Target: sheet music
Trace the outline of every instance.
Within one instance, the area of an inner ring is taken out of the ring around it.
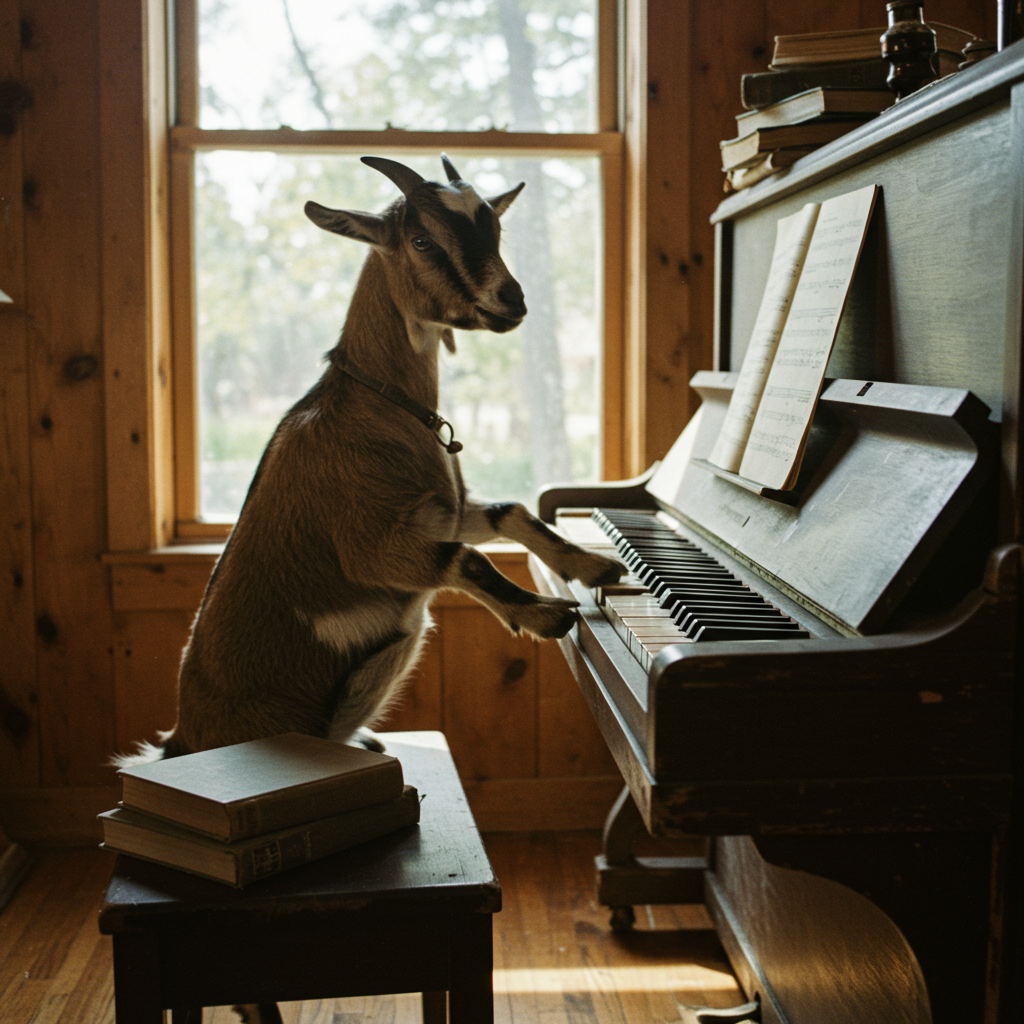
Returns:
[[[823,202],[803,268],[756,414],[739,471],[740,475],[769,487],[782,490],[791,488],[795,483],[814,411],[878,190],[874,185]]]
[[[778,221],[776,241],[768,278],[751,337],[721,431],[709,458],[711,462],[731,472],[739,472],[748,438],[804,265],[820,206],[810,202],[796,213]]]

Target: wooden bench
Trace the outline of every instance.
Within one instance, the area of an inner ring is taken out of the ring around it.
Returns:
[[[426,1024],[490,1024],[493,1020],[491,915],[501,908],[501,891],[482,844],[443,735],[437,732],[385,734],[386,749],[402,761],[407,783],[417,786],[421,799],[421,824],[237,890],[124,855],[118,856],[100,915],[100,932],[113,935],[116,1024],[157,1024],[170,1008],[174,1024],[201,1021],[199,1007],[421,991]]]

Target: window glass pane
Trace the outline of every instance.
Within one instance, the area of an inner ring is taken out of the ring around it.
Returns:
[[[219,151],[196,155],[196,247],[199,438],[201,462],[201,518],[235,518],[264,445],[280,418],[323,372],[322,357],[336,342],[366,249],[360,243],[321,231],[306,219],[301,208],[310,197],[328,206],[381,210],[398,195],[393,184],[352,157]],[[530,311],[523,326],[512,333],[456,332],[457,354],[441,353],[441,409],[466,447],[460,457],[468,485],[479,496],[533,501],[537,487],[550,481],[597,479],[599,428],[599,165],[596,157],[495,159],[452,154],[458,169],[484,195],[499,194],[523,179],[528,185],[503,218],[502,250],[508,264],[523,286]],[[400,158],[428,178],[441,177],[438,158]]]
[[[199,0],[200,40],[201,127],[209,128],[275,128],[285,124],[297,129],[381,129],[387,125],[418,130],[473,130],[502,127],[520,131],[591,131],[595,129],[594,50],[596,0],[246,0]]]

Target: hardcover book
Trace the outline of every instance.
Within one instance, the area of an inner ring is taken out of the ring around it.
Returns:
[[[774,70],[795,66],[832,63],[875,58],[881,55],[880,38],[886,30],[885,26],[828,32],[776,36],[773,58],[770,67]],[[936,49],[959,54],[967,44],[977,38],[971,33],[942,23],[928,21],[928,25],[935,34]]]
[[[869,60],[795,67],[787,70],[750,73],[741,76],[741,102],[745,109],[756,110],[813,88],[868,90],[888,90],[887,81],[890,65],[878,55]]]
[[[406,786],[398,798],[231,843],[220,842],[144,814],[120,808],[98,815],[104,830],[104,847],[237,887],[241,887],[280,872],[363,843],[419,821],[419,798],[415,787]]]
[[[212,838],[230,842],[401,797],[404,780],[400,762],[389,755],[298,733],[290,733],[121,769],[122,807],[156,816]]]
[[[759,129],[741,137],[720,142],[722,168],[727,171],[757,162],[764,153],[785,148],[817,146],[834,140],[856,128],[860,122],[856,121],[828,122],[811,121],[801,124]]]
[[[896,102],[894,94],[888,90],[828,89],[820,86],[797,94],[756,111],[748,111],[736,117],[738,137],[742,137],[755,130],[801,123],[816,118],[826,118],[867,120]]]

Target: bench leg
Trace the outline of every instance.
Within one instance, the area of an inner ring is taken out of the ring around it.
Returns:
[[[129,933],[113,935],[113,951],[116,1024],[164,1024],[163,1008],[159,1006],[159,980],[158,943],[154,937]]]
[[[493,998],[493,954],[492,917],[488,914],[470,914],[453,923],[451,948],[449,1008],[450,1024],[493,1024],[494,1011]]]
[[[447,1024],[448,1019],[447,998],[447,990],[422,992],[422,1014],[423,1024]]]

